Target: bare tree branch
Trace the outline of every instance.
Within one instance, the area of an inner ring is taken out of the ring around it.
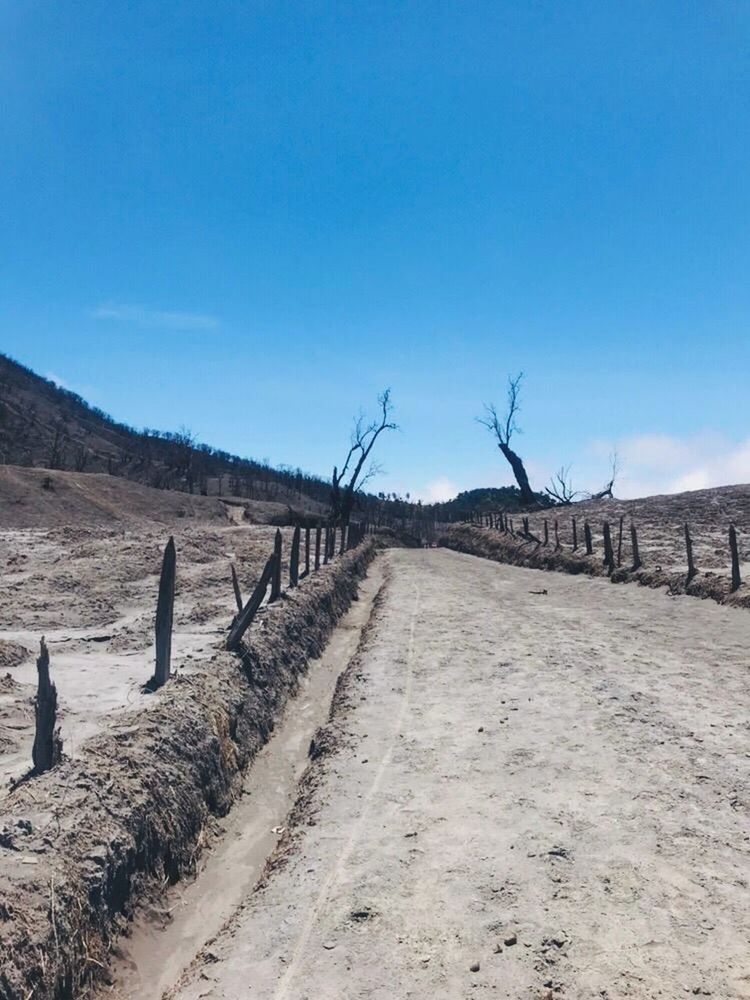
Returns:
[[[385,431],[397,429],[398,425],[389,419],[393,408],[390,396],[392,390],[386,389],[377,396],[381,415],[366,424],[364,414],[360,413],[355,420],[350,447],[340,471],[334,466],[332,479],[331,516],[333,522],[348,523],[354,503],[354,496],[379,470],[377,466],[371,465],[367,472],[362,473],[378,437]]]

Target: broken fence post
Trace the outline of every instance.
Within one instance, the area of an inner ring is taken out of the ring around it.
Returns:
[[[529,528],[529,520],[527,516],[522,517],[523,534],[528,537],[529,533],[530,533]]]
[[[271,592],[269,598],[269,603],[273,603],[280,598],[282,586],[281,581],[282,541],[281,531],[277,529],[274,545],[274,560],[273,573],[271,581]]]
[[[230,562],[233,589],[238,611],[242,611],[243,603],[240,588],[234,564]]]
[[[642,563],[639,552],[639,548],[637,534],[635,524],[631,522],[630,530],[631,534],[631,541],[633,561],[632,568],[632,572],[637,570],[642,567]]]
[[[38,686],[35,701],[35,733],[32,752],[33,767],[34,773],[40,774],[48,770],[60,761],[62,754],[62,742],[59,731],[56,726],[57,698],[56,686],[50,681],[49,666],[49,653],[43,636],[40,645],[40,654],[37,660]]]
[[[236,649],[258,610],[264,598],[266,591],[276,574],[277,557],[275,551],[268,559],[260,579],[247,604],[235,619],[226,641],[226,647],[229,651]]]
[[[299,568],[300,542],[301,530],[299,524],[294,530],[290,553],[289,577],[290,583],[290,588],[297,587],[299,580]]]
[[[731,556],[731,592],[734,592],[741,586],[740,564],[736,530],[733,524],[730,524],[729,531],[729,541]]]
[[[615,568],[615,561],[609,522],[605,521],[603,524],[604,553],[603,564],[607,567],[608,573],[612,573]]]
[[[697,572],[694,562],[692,540],[690,534],[688,522],[685,522],[684,527],[684,532],[688,570],[687,575],[687,583],[689,584],[696,574]]]
[[[155,624],[155,671],[151,686],[155,690],[163,686],[170,677],[171,669],[171,649],[176,569],[176,552],[173,537],[170,537],[164,551],[159,587]]]
[[[584,534],[586,553],[588,555],[592,555],[593,551],[592,536],[590,526],[587,520],[584,523]]]

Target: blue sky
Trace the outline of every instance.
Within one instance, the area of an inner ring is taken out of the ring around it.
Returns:
[[[187,424],[207,443],[326,474],[345,448],[351,415],[391,385],[402,430],[383,442],[381,488],[440,498],[460,488],[511,482],[490,437],[473,421],[486,400],[502,401],[507,372],[527,372],[519,444],[538,487],[558,465],[572,463],[576,485],[599,486],[615,445],[623,463],[622,495],[750,480],[750,433],[747,404],[750,351],[750,136],[750,4],[728,2],[403,2],[399,3],[49,2],[28,1],[0,6],[1,160],[0,349],[71,387],[122,420],[168,430]]]

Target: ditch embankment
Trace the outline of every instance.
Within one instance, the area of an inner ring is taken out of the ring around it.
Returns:
[[[115,723],[56,769],[17,787],[0,804],[0,915],[0,997],[4,1000],[65,1000],[83,995],[91,983],[108,976],[111,949],[139,902],[156,897],[167,886],[194,872],[212,818],[226,814],[239,794],[244,772],[269,738],[289,698],[296,693],[311,658],[320,656],[332,631],[353,600],[376,550],[369,540],[309,578],[275,604],[262,610],[248,633],[240,656],[217,650],[198,673],[177,676],[141,711],[119,714]]]

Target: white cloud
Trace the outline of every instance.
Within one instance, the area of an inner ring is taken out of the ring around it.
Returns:
[[[620,459],[622,471],[618,481],[617,496],[633,497],[710,488],[717,486],[750,482],[750,438],[737,442],[716,434],[707,432],[688,437],[654,434],[633,435],[614,444]],[[594,442],[590,450],[592,454],[604,454],[602,442]],[[613,450],[613,445],[608,445],[607,454]]]
[[[107,303],[91,310],[90,314],[94,319],[132,324],[143,327],[148,327],[179,331],[212,331],[218,328],[220,324],[218,319],[212,315],[177,311],[148,309],[137,305]]]
[[[424,503],[436,503],[445,502],[455,497],[460,492],[458,485],[446,477],[440,477],[428,483],[420,493],[420,497]]]

